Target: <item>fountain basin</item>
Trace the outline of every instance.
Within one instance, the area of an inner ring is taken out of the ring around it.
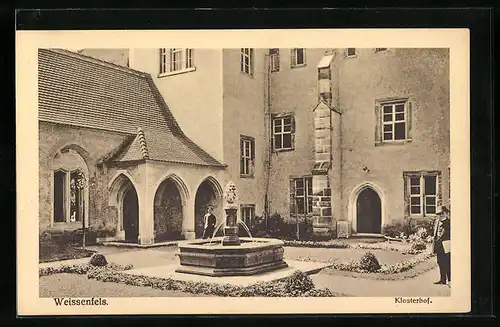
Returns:
[[[283,247],[284,243],[280,240],[276,239],[258,238],[240,238],[240,245],[222,245],[222,237],[217,237],[211,241],[208,239],[187,241],[179,243],[179,252],[180,266],[175,271],[180,273],[184,273],[209,276],[247,276],[288,267],[283,258],[284,251]]]

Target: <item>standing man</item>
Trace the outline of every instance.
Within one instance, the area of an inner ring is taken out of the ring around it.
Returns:
[[[433,284],[444,284],[451,282],[451,277],[450,256],[451,252],[450,245],[450,213],[448,209],[443,205],[437,215],[434,226],[434,234],[433,251],[437,256],[437,262],[439,267],[440,273],[440,280]]]
[[[207,212],[204,217],[204,224],[203,239],[211,238],[213,234],[215,229],[216,222],[216,218],[214,214],[213,213],[213,206],[209,205],[207,207]]]

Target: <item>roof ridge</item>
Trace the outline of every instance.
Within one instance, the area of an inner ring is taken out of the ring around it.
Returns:
[[[144,132],[139,126],[137,130],[137,135],[141,151],[141,154],[143,159],[149,159],[149,153],[145,136]]]
[[[89,56],[79,53],[64,49],[56,48],[46,48],[41,50],[45,50],[56,53],[68,56],[74,58],[89,62],[110,68],[128,73],[141,77],[145,77],[150,74],[140,71],[134,69],[109,62],[93,57]]]

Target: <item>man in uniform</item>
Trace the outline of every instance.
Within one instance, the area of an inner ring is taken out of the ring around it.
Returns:
[[[450,212],[444,205],[440,211],[437,215],[434,226],[434,230],[433,251],[437,256],[437,262],[439,267],[440,273],[440,280],[433,284],[446,284],[451,282],[451,277],[450,256],[451,252],[450,245]]]
[[[208,207],[207,205],[207,212],[204,217],[204,224],[203,239],[211,238],[214,232],[216,223],[216,218],[214,214],[213,213],[213,208],[210,204]]]

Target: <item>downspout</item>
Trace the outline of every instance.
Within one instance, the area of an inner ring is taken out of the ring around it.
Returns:
[[[272,149],[271,146],[271,124],[270,109],[271,105],[270,96],[270,57],[269,53],[266,53],[264,63],[265,67],[264,67],[266,86],[264,90],[265,95],[264,98],[264,107],[265,113],[264,117],[265,121],[265,144],[264,142],[266,155],[265,162],[265,168],[266,172],[265,183],[264,208],[264,215],[266,227],[266,231],[268,228],[268,219],[270,215],[269,200],[269,192],[271,164]]]

